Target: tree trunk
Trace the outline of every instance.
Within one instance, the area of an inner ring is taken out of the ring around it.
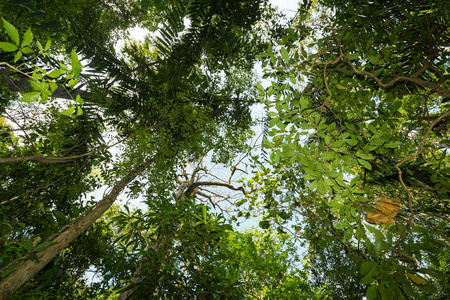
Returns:
[[[4,300],[8,299],[19,289],[25,284],[46,265],[62,250],[66,247],[97,220],[108,210],[125,187],[129,183],[152,164],[155,159],[153,158],[146,161],[141,165],[127,174],[122,180],[118,181],[107,195],[91,209],[84,214],[74,220],[60,231],[46,240],[56,242],[44,250],[36,253],[37,257],[35,261],[25,258],[18,259],[12,262],[1,271],[11,268],[16,268],[11,273],[0,282],[0,300]]]

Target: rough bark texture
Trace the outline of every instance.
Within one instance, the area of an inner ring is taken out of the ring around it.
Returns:
[[[9,264],[4,270],[12,267],[16,269],[12,272],[0,282],[0,300],[8,299],[19,289],[25,284],[46,265],[62,250],[70,244],[75,239],[98,219],[108,210],[125,187],[129,183],[153,163],[155,159],[149,159],[141,165],[127,174],[122,180],[118,181],[107,195],[91,209],[85,214],[71,222],[68,226],[64,227],[61,231],[46,240],[57,242],[43,251],[36,253],[38,259],[34,261],[27,259],[18,259]]]

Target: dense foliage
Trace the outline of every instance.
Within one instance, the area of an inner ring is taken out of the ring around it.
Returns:
[[[0,278],[0,299],[46,298],[75,299],[363,299],[446,299],[450,293],[450,249],[449,98],[449,4],[439,0],[399,1],[320,0],[300,2],[296,16],[286,21],[265,1],[175,1],[29,1],[0,2]],[[251,105],[262,102],[266,108],[261,156],[253,155],[249,141],[252,126]],[[119,38],[127,36],[127,29],[138,25],[151,31],[144,41],[127,40],[122,50],[113,49]],[[261,229],[242,230],[237,225],[246,220],[258,220]],[[259,60],[262,64],[265,82],[256,83],[254,65]],[[252,177],[232,182],[233,175],[247,173],[246,162],[252,167]],[[229,173],[214,172],[214,163],[227,167]],[[139,207],[129,208],[128,201],[142,201]],[[125,206],[116,199],[126,198]]]
[[[448,294],[450,233],[448,223],[450,181],[449,172],[449,75],[448,4],[441,1],[364,2],[352,1],[324,1],[312,11],[303,11],[295,24],[286,30],[285,37],[263,54],[266,77],[273,79],[269,88],[259,87],[259,92],[266,100],[270,120],[264,145],[270,152],[271,168],[261,172],[249,183],[253,190],[259,190],[264,197],[251,196],[250,209],[261,202],[265,205],[263,227],[273,224],[291,225],[290,220],[295,220],[294,231],[308,241],[306,266],[314,285],[328,288],[332,298],[362,298],[364,294],[369,299],[446,298]]]

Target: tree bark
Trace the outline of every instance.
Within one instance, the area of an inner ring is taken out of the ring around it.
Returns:
[[[56,242],[44,250],[36,253],[38,259],[34,261],[26,258],[21,258],[14,261],[7,266],[2,271],[11,268],[15,268],[11,273],[0,282],[0,300],[4,300],[8,299],[34,276],[58,254],[105,213],[109,209],[116,199],[126,186],[130,182],[149,167],[156,160],[153,158],[146,161],[138,167],[127,174],[122,180],[118,181],[107,195],[91,209],[84,214],[74,220],[57,233],[46,240]]]

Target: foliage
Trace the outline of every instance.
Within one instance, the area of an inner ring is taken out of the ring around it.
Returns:
[[[256,101],[253,92],[241,88],[252,80],[248,74],[257,50],[247,42],[247,62],[239,61],[240,51],[234,51],[246,42],[242,37],[260,17],[260,3],[235,2],[231,7],[226,2],[196,1],[189,2],[173,1],[169,10],[155,3],[146,13],[160,12],[154,22],[137,13],[139,6],[127,1],[97,2],[92,9],[84,2],[61,3],[53,1],[44,9],[40,8],[48,1],[34,2],[29,1],[20,4],[12,14],[14,3],[2,4],[6,35],[2,32],[0,45],[2,66],[2,107],[2,138],[0,160],[2,192],[5,199],[1,207],[2,227],[1,264],[4,283],[12,272],[23,272],[22,263],[32,261],[52,247],[54,237],[62,234],[104,202],[86,202],[83,197],[104,182],[116,187],[117,177],[126,183],[143,162],[154,162],[133,182],[134,186],[153,187],[152,191],[132,189],[130,196],[148,192],[150,205],[153,194],[163,197],[162,207],[171,212],[169,195],[174,183],[174,173],[181,162],[193,160],[214,148],[216,162],[226,162],[238,151],[246,148],[243,142],[248,135],[251,120],[248,106]],[[48,297],[64,294],[71,298],[93,298],[117,289],[128,280],[126,271],[137,266],[124,263],[147,251],[145,242],[129,251],[114,253],[108,246],[135,237],[124,227],[117,229],[99,222],[74,241],[72,246],[60,253],[48,267],[41,270],[16,297],[33,294]],[[156,30],[155,24],[164,28],[161,38],[132,45],[124,50],[124,56],[118,56],[112,48],[115,38],[115,32],[139,21]],[[210,294],[213,290],[194,268],[183,279],[185,293],[203,289]],[[212,256],[216,246],[212,243],[208,249],[199,244],[194,253],[183,253],[186,248],[178,248],[172,253],[174,262],[189,264],[190,260],[211,250]],[[173,211],[180,214],[176,218],[190,217],[186,224],[191,232],[204,230],[193,222],[189,209],[198,210],[197,205]],[[89,285],[84,277],[90,268],[94,268],[103,274],[98,284]],[[123,150],[114,160],[108,149],[122,143]],[[62,99],[76,100],[77,104],[63,111],[60,106]],[[176,288],[173,281],[163,281],[164,277],[152,287],[166,286]],[[111,22],[118,15],[131,12],[135,18],[122,18],[117,22]],[[228,74],[226,81],[216,80],[226,66]],[[59,54],[71,53],[65,62],[55,59]],[[213,49],[219,42],[233,47],[229,49]],[[185,245],[189,245],[191,234],[178,239]],[[188,31],[182,25],[185,17],[192,21]],[[51,37],[52,41],[43,46],[36,40]],[[162,268],[161,272],[172,278],[172,270]],[[223,224],[213,218],[211,222],[220,229]],[[116,15],[107,3],[119,8]],[[39,12],[34,20],[28,17],[34,12]],[[165,216],[167,211],[157,211],[160,216]],[[117,261],[123,261],[123,267],[117,267]],[[52,96],[60,99],[46,102]],[[105,128],[115,133],[109,136]],[[220,60],[222,65],[210,64]],[[183,51],[191,47],[196,51]],[[61,30],[53,31],[55,25]],[[107,145],[112,139],[118,141]],[[187,254],[192,256],[186,261]]]
[[[257,85],[261,98],[265,98],[270,119],[268,135],[262,145],[271,151],[270,160],[273,170],[262,170],[249,184],[264,197],[251,196],[248,202],[250,206],[265,204],[263,227],[295,217],[295,212],[303,216],[293,227],[309,241],[311,269],[332,268],[315,280],[334,287],[328,280],[337,281],[336,276],[343,265],[350,264],[359,270],[359,283],[365,285],[366,298],[399,299],[406,297],[446,297],[438,290],[448,285],[439,266],[438,257],[447,251],[450,244],[448,228],[449,195],[448,154],[449,87],[448,66],[448,15],[442,11],[447,4],[440,1],[429,1],[393,3],[389,2],[324,1],[308,16],[306,6],[296,24],[286,29],[285,36],[263,54],[266,77],[273,81],[267,89]],[[399,203],[399,208],[388,212],[381,203]],[[340,285],[348,296],[355,292],[355,287]],[[325,234],[316,235],[318,226],[313,223],[325,225]],[[326,260],[329,254],[337,263]],[[372,226],[368,222],[384,225]]]

